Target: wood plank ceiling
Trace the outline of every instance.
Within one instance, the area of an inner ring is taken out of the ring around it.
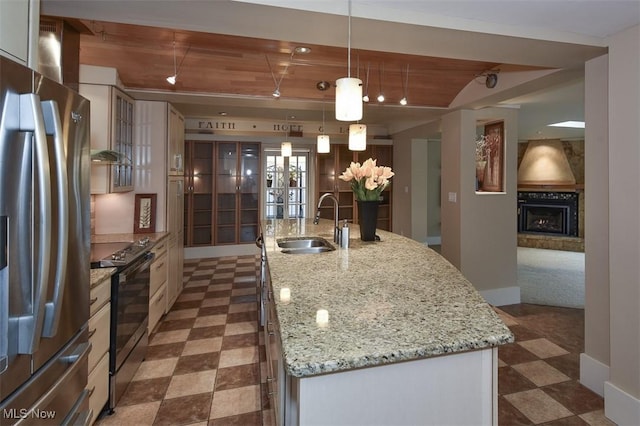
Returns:
[[[187,92],[231,96],[272,98],[272,94],[278,85],[282,98],[297,100],[332,100],[335,95],[334,84],[336,79],[347,76],[347,48],[302,44],[291,41],[269,40],[208,33],[96,21],[83,21],[93,34],[82,34],[80,45],[80,63],[85,64],[115,67],[125,87],[132,89],[147,89],[171,92]],[[533,68],[487,62],[440,58],[374,51],[351,49],[351,75],[360,77],[373,103],[380,92],[384,93],[387,103],[397,104],[406,93],[410,106],[447,107],[461,90],[473,79],[484,85],[484,77],[477,77],[488,70],[504,68],[527,70]],[[174,42],[178,76],[174,87],[165,80],[174,73]],[[319,81],[330,81],[331,89],[324,92],[318,90],[316,86]],[[297,46],[311,48],[310,54],[294,53]]]

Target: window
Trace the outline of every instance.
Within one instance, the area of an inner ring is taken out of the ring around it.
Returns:
[[[308,195],[308,163],[309,153],[294,151],[292,157],[282,157],[279,150],[265,150],[265,176],[266,182],[264,186],[265,190],[265,218],[270,219],[305,218],[307,214]]]

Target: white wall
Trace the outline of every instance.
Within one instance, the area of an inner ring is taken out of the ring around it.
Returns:
[[[516,226],[517,204],[517,109],[488,108],[476,111],[463,110],[448,114],[443,118],[442,133],[442,254],[461,270],[464,274],[491,304],[501,305],[521,302],[517,281],[517,230]],[[505,193],[475,193],[475,135],[476,123],[480,121],[504,120],[505,130]]]
[[[605,384],[605,414],[618,424],[640,424],[640,215],[640,105],[640,25],[614,35],[610,40],[609,55],[609,233],[610,333],[610,381]]]
[[[585,120],[587,124],[585,131],[585,300],[585,352],[581,354],[580,377],[581,383],[600,395],[604,395],[604,383],[609,377],[610,352],[609,337],[610,310],[609,303],[609,181],[608,104],[608,55],[587,62],[585,68]]]
[[[425,243],[427,239],[428,208],[427,195],[427,189],[429,185],[428,166],[429,162],[428,149],[428,141],[424,139],[412,139],[411,144],[411,238],[417,241]]]

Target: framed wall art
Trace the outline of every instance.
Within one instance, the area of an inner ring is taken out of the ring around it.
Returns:
[[[156,226],[156,200],[157,194],[136,194],[135,197],[134,222],[134,233],[151,233],[155,232]]]
[[[484,134],[476,140],[476,192],[504,192],[504,121],[499,122],[489,123],[484,126]]]

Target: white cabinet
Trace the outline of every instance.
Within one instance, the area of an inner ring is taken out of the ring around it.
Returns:
[[[169,236],[168,251],[168,269],[167,298],[166,313],[170,310],[181,291],[183,287],[184,238],[184,231],[183,226],[184,218],[183,214],[184,208],[184,182],[181,176],[170,177],[168,185],[167,210],[167,219]]]
[[[168,115],[168,134],[169,138],[168,145],[168,153],[167,157],[168,161],[168,171],[169,175],[184,175],[184,118],[173,106],[169,105]]]
[[[137,166],[139,178],[136,183],[136,192],[156,193],[158,206],[156,218],[156,231],[167,231],[167,254],[166,258],[167,278],[164,310],[168,312],[182,290],[183,279],[182,275],[184,255],[184,231],[183,227],[184,217],[183,207],[184,201],[183,155],[184,149],[184,120],[181,114],[169,103],[157,101],[135,101],[136,119],[135,143],[141,153]],[[160,305],[160,296],[153,301]]]
[[[284,414],[285,416],[286,379],[282,356],[282,348],[280,335],[279,324],[275,308],[273,291],[270,282],[268,264],[265,264],[264,275],[263,279],[264,283],[264,290],[262,294],[266,316],[266,322],[264,328],[264,335],[266,358],[266,375],[267,391],[271,408],[272,423],[276,425],[281,425],[285,424]]]
[[[38,20],[30,21],[30,15],[34,16],[32,9],[35,9],[35,17],[38,18],[39,6],[39,2],[30,0],[2,0],[0,3],[0,54],[24,65],[32,65],[28,63],[30,51],[35,49],[30,48],[29,32],[33,26],[38,30]],[[37,38],[37,31],[35,35]]]
[[[108,277],[90,289],[90,316],[88,325],[89,331],[89,341],[92,346],[88,359],[88,375],[89,405],[93,412],[89,424],[94,422],[107,402],[109,387],[109,362],[110,324],[110,313],[111,279]]]
[[[91,121],[91,150],[108,150],[115,151],[118,155],[118,161],[111,163],[92,162],[91,185],[91,194],[101,194],[132,191],[134,187],[134,119],[134,100],[117,87],[109,85],[81,83],[79,87],[79,93],[90,101]]]
[[[156,257],[151,265],[150,278],[149,320],[148,329],[150,335],[165,312],[168,271],[167,246],[167,240],[163,238],[152,250]]]

